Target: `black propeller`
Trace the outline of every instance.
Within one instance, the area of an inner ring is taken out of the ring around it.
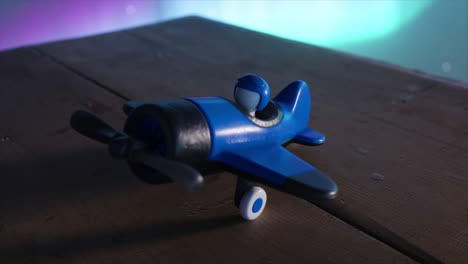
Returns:
[[[74,113],[71,118],[70,123],[71,127],[81,134],[87,137],[105,144],[109,144],[112,139],[125,135],[119,132],[103,121],[94,115],[88,112],[79,110]]]
[[[93,114],[85,111],[76,111],[72,116],[70,122],[71,127],[81,134],[91,139],[108,145],[111,156],[117,159],[127,159],[134,162],[141,163],[152,168],[175,182],[181,184],[186,190],[194,190],[200,188],[203,184],[203,177],[197,170],[186,164],[178,161],[166,159],[153,153],[148,149],[148,145],[133,139],[124,133],[118,131]]]
[[[136,151],[131,152],[129,159],[133,161],[142,163],[150,167],[155,169],[162,174],[167,176],[173,181],[183,186],[186,190],[190,191],[198,189],[203,185],[203,178],[201,174],[196,170],[190,166],[180,162],[163,158],[163,157],[152,154],[144,150]]]

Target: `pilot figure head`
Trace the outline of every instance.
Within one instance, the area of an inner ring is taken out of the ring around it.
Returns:
[[[257,76],[248,74],[250,75],[245,75],[239,78],[235,86],[234,93],[234,97],[236,102],[244,112],[248,113],[249,115],[254,116],[256,111],[260,111],[264,109],[267,105],[269,101],[270,97],[270,88],[265,80]]]

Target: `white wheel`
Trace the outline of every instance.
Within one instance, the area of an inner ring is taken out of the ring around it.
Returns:
[[[260,187],[254,186],[244,193],[241,199],[239,209],[240,207],[240,213],[243,218],[247,220],[253,220],[260,216],[265,207],[267,200],[267,196],[265,191]]]

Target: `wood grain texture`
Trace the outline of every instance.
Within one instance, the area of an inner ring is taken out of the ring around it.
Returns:
[[[51,58],[35,48],[25,48],[0,53],[0,166],[2,181],[0,189],[0,263],[309,263],[313,262],[346,263],[409,263],[413,261],[398,252],[306,202],[273,190],[269,191],[269,204],[261,218],[254,222],[243,222],[233,204],[235,177],[226,173],[213,175],[203,192],[185,193],[173,185],[152,186],[141,183],[131,174],[125,163],[111,160],[104,146],[83,137],[71,130],[68,124],[71,113],[79,108],[90,111],[120,128],[124,119],[120,109],[123,100],[100,85],[114,86],[105,78],[89,78]],[[92,64],[94,69],[102,67],[101,62],[109,65],[98,71],[105,72],[114,69],[114,62],[103,59],[108,47],[94,44],[94,48],[102,49],[94,55],[98,63],[77,48],[73,53],[78,52],[83,62]],[[152,78],[154,83],[141,79],[126,80],[124,75],[116,70],[119,79],[134,90],[142,98],[150,86],[158,88],[158,79]],[[155,99],[178,94],[177,90],[159,91]],[[152,75],[143,68],[133,70],[134,74]],[[116,42],[111,47],[126,47],[127,43]],[[138,46],[134,46],[134,53],[143,56]],[[127,97],[136,98],[133,93]]]
[[[117,33],[41,46],[40,50],[76,70],[129,98],[152,101],[170,97],[181,97],[218,95],[230,98],[235,79],[246,72],[259,74],[268,80],[273,95],[294,79],[302,79],[308,82],[311,88],[313,103],[310,125],[327,135],[328,141],[324,146],[313,148],[291,145],[291,150],[335,179],[339,185],[342,208],[333,208],[339,212],[352,212],[356,215],[366,216],[445,262],[456,263],[468,261],[468,139],[468,92],[464,84],[443,81],[414,72],[317,47],[285,40],[198,18],[192,17]],[[287,217],[294,219],[297,213]]]

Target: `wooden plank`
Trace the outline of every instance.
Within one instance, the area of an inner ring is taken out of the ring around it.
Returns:
[[[122,99],[98,86],[98,81],[88,80],[33,48],[24,48],[0,54],[0,120],[0,166],[2,174],[0,195],[0,263],[49,263],[54,262],[77,263],[89,262],[96,263],[188,263],[286,263],[334,262],[347,263],[401,263],[412,262],[407,257],[309,204],[273,190],[269,195],[270,203],[262,218],[254,222],[243,222],[232,202],[236,179],[230,174],[213,175],[218,181],[209,181],[203,193],[184,193],[175,185],[152,186],[141,183],[131,174],[124,163],[111,160],[104,147],[73,132],[68,125],[70,114],[77,109],[86,109],[109,121],[117,128],[124,118],[120,111]],[[139,80],[127,83],[136,86]]]
[[[329,142],[320,148],[290,147],[302,157],[330,175],[339,183],[343,207],[339,203],[330,209],[350,221],[361,221],[360,225],[367,225],[360,217],[367,217],[445,262],[468,261],[468,197],[466,193],[468,186],[468,130],[467,111],[468,94],[463,84],[446,82],[429,78],[418,73],[320,48],[273,37],[198,18],[192,17],[123,32],[42,46],[40,49],[73,68],[126,96],[143,100],[157,100],[173,96],[187,97],[192,96],[221,95],[230,98],[235,79],[248,71],[261,75],[269,82],[273,95],[293,79],[305,79],[312,87],[313,107],[311,125],[328,135]]]

